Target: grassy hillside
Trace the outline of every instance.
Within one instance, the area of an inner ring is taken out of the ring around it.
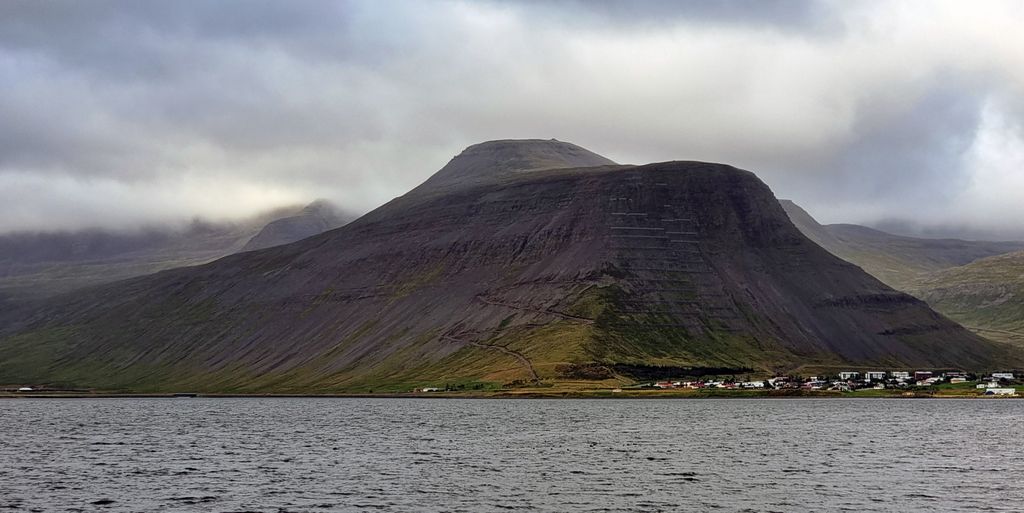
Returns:
[[[910,292],[922,298],[939,311],[960,323],[977,330],[988,337],[1024,345],[1024,252],[1015,252],[978,260],[969,264],[936,272],[921,278],[911,287]]]
[[[932,308],[988,338],[1024,346],[1024,252],[1020,251],[1024,242],[967,241],[952,239],[926,239],[898,236],[861,226],[845,224],[821,225],[805,211],[790,201],[782,200],[783,207],[796,226],[808,237],[835,255],[859,266],[883,282],[926,301]]]
[[[919,282],[933,272],[964,265],[979,259],[1024,249],[1024,242],[1016,241],[999,242],[950,239],[928,239],[899,236],[862,226],[849,224],[822,225],[796,204],[787,200],[781,200],[784,209],[799,230],[816,243],[835,255],[857,265],[880,280],[898,290],[908,292],[919,289]]]

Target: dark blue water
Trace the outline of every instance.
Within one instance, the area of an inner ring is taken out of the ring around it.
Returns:
[[[575,400],[199,399],[0,400],[0,511],[394,511],[399,512],[458,511],[1024,511],[1024,400]]]

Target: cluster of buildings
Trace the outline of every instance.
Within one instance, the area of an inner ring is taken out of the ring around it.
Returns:
[[[845,371],[833,376],[814,376],[806,378],[787,376],[782,376],[761,380],[746,381],[736,380],[660,381],[646,385],[646,387],[664,389],[678,388],[695,389],[715,388],[726,389],[789,389],[849,391],[867,388],[880,389],[892,388],[927,387],[945,383],[957,384],[978,381],[977,388],[983,390],[985,395],[1016,395],[1016,389],[1006,386],[1017,382],[1017,377],[1011,372],[997,372],[990,375],[981,377],[961,371],[950,371],[938,373],[933,371]]]

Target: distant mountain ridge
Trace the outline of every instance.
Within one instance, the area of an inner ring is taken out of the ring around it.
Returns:
[[[918,297],[943,314],[992,339],[1011,342],[1024,348],[1024,242],[967,241],[954,239],[924,239],[894,235],[862,226],[841,224],[821,225],[805,211],[790,201],[782,200],[782,204],[790,218],[804,234],[834,254],[857,265],[889,285]]]
[[[970,241],[955,239],[926,239],[894,235],[878,230],[854,224],[841,224],[821,225],[803,209],[790,200],[779,200],[790,219],[804,235],[837,256],[860,266],[866,271],[894,288],[905,291],[914,289],[918,280],[933,272],[967,264],[979,259],[1024,249],[1024,241],[993,242],[989,241]]]
[[[540,144],[534,157],[530,142],[514,145],[525,164],[509,164],[506,140],[472,147],[473,173],[445,174],[340,228],[291,244],[232,255],[202,266],[176,269],[58,297],[44,304],[0,312],[0,383],[63,383],[111,390],[257,392],[398,391],[441,383],[486,386],[582,379],[576,368],[619,381],[616,369],[666,366],[808,372],[849,367],[959,367],[983,369],[1019,359],[1019,355],[967,331],[929,309],[923,302],[894,290],[811,242],[794,227],[767,186],[752,173],[721,164],[681,161],[622,167],[583,155],[599,166],[518,170],[557,155],[578,155],[578,146]],[[493,172],[486,163],[489,148],[493,148]]]
[[[287,207],[275,209],[244,220],[229,222],[194,221],[185,228],[150,228],[137,231],[122,232],[100,229],[54,232],[25,232],[0,235],[0,303],[48,297],[82,288],[184,266],[203,264],[239,251],[288,243],[340,226],[353,218],[323,199],[303,207]]]
[[[328,201],[324,200],[316,200],[294,215],[280,218],[272,221],[267,224],[245,244],[241,251],[251,251],[286,244],[307,238],[341,226],[353,220],[355,216],[340,210]]]
[[[948,316],[990,338],[1010,342],[1024,347],[1024,251],[1009,253],[980,259],[965,265],[933,272],[919,280],[908,290]]]

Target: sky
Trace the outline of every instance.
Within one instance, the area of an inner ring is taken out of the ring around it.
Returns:
[[[468,145],[496,138],[552,138],[572,142],[624,164],[683,159],[723,162],[756,172],[781,197],[795,200],[822,221],[871,224],[905,232],[1024,240],[1024,2],[695,0],[632,2],[570,1],[155,1],[6,0],[0,3],[0,231],[94,228],[129,228],[201,217],[216,219],[244,217],[274,207],[326,198],[352,211],[365,212],[419,184]]]

